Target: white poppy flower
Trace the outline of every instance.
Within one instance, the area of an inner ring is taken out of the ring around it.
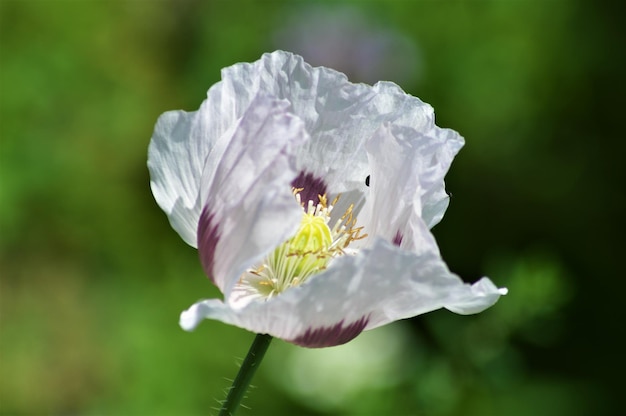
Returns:
[[[429,229],[441,220],[448,204],[443,178],[464,140],[454,131],[435,126],[433,108],[387,81],[371,85],[349,83],[344,74],[323,67],[313,68],[296,55],[277,50],[252,63],[240,63],[222,70],[222,80],[211,87],[198,112],[171,111],[159,117],[149,148],[148,162],[153,195],[185,242],[197,248],[205,272],[224,295],[224,300],[211,299],[199,301],[181,314],[180,325],[189,331],[205,318],[216,319],[258,333],[265,333],[305,347],[326,347],[348,342],[362,331],[441,308],[461,314],[477,313],[494,304],[507,289],[498,289],[487,277],[470,286],[448,270]]]

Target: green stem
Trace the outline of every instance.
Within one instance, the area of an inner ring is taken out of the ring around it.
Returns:
[[[248,388],[254,374],[261,362],[272,340],[272,336],[265,334],[257,334],[245,358],[224,402],[220,411],[219,416],[233,416]]]

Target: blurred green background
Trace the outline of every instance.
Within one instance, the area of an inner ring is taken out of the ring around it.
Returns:
[[[302,53],[309,62],[342,69],[355,81],[391,80],[435,107],[439,125],[456,129],[468,140],[446,180],[453,199],[445,219],[433,230],[449,267],[470,281],[486,274],[511,293],[481,315],[465,317],[439,311],[371,331],[342,347],[309,351],[275,340],[254,382],[241,415],[528,415],[541,416],[618,414],[623,380],[623,277],[624,153],[624,48],[623,13],[615,5],[580,1],[380,1],[361,2],[0,0],[0,239],[0,415],[203,415],[213,413],[254,336],[244,330],[208,321],[191,334],[178,328],[178,314],[199,298],[220,296],[204,276],[195,252],[178,238],[151,196],[146,161],[147,147],[157,116],[168,109],[196,110],[222,67],[259,58],[262,53],[280,48]]]

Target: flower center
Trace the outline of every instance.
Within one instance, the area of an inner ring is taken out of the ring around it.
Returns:
[[[331,245],[332,241],[331,231],[323,217],[314,215],[312,214],[304,213],[300,226],[296,234],[292,239],[290,245],[294,252],[299,253],[316,252],[327,248]]]
[[[311,276],[323,271],[334,257],[345,254],[345,250],[352,241],[367,237],[360,234],[362,227],[355,227],[356,220],[352,217],[352,204],[331,229],[328,224],[330,220],[333,205],[328,205],[326,196],[319,196],[320,201],[315,207],[313,201],[309,201],[306,209],[300,199],[300,189],[294,189],[296,199],[302,207],[302,217],[299,228],[293,236],[279,246],[265,258],[262,264],[257,268],[246,272],[239,283],[249,285],[262,297],[269,298],[278,294],[289,288],[303,283]]]
[[[326,218],[314,214],[304,213],[299,229],[293,237],[280,245],[269,255],[265,264],[274,292],[281,292],[288,287],[302,282],[312,275],[324,269],[332,256],[329,250],[332,244],[331,230],[326,223]]]

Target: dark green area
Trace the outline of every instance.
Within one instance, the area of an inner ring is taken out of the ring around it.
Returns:
[[[178,328],[178,314],[199,298],[220,296],[203,275],[195,251],[180,240],[151,196],[146,162],[147,146],[158,115],[172,109],[196,110],[222,67],[259,58],[261,53],[285,46],[291,30],[305,27],[306,46],[331,47],[317,38],[328,31],[322,19],[317,32],[311,29],[312,16],[352,13],[364,22],[365,31],[397,33],[413,46],[413,54],[371,57],[363,63],[435,107],[438,125],[459,130],[467,142],[446,180],[453,199],[445,219],[433,230],[449,267],[469,281],[486,274],[511,293],[481,315],[465,317],[442,310],[368,333],[342,357],[339,349],[310,351],[276,341],[258,373],[241,414],[491,416],[615,415],[623,377],[623,278],[624,154],[624,14],[615,5],[580,1],[373,1],[362,2],[0,0],[0,414],[196,415],[214,413],[254,335],[216,322],[205,322],[193,334]],[[330,390],[332,378],[361,374],[348,390]],[[383,64],[403,61],[415,71],[401,80]],[[320,369],[338,361],[322,374],[300,374],[309,363]],[[347,40],[339,27],[337,43]],[[360,71],[346,69],[358,81]]]

